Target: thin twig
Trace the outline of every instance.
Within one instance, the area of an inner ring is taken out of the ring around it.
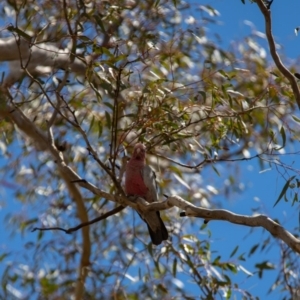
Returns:
[[[38,227],[33,228],[31,232],[33,232],[37,230],[41,231],[56,230],[64,231],[66,234],[70,234],[82,228],[83,227],[88,226],[95,223],[107,218],[110,216],[115,214],[121,211],[126,207],[120,205],[119,206],[108,212],[103,214],[100,216],[90,221],[86,222],[84,222],[74,227],[68,228],[70,229],[66,229],[59,227],[48,227],[44,228]]]

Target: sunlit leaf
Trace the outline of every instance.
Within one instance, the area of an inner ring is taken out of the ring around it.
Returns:
[[[239,265],[239,267],[243,272],[249,276],[253,276],[254,274],[249,271],[241,265]]]
[[[177,181],[188,189],[190,189],[190,187],[188,183],[183,179],[175,173],[173,173],[173,175]]]

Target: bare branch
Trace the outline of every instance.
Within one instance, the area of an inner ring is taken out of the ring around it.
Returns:
[[[84,76],[86,71],[86,62],[89,62],[91,58],[88,55],[84,60],[76,57],[70,63],[70,56],[71,54],[69,49],[60,49],[52,44],[40,43],[42,44],[32,44],[28,41],[20,37],[17,42],[14,37],[11,38],[4,38],[0,39],[0,61],[11,61],[10,65],[11,73],[6,77],[5,84],[8,86],[12,84],[22,76],[23,71],[20,67],[20,54],[22,59],[22,63],[26,64],[26,68],[33,74],[38,74],[49,73],[49,68],[62,69],[67,70],[69,67],[71,71],[76,73],[76,74]]]
[[[264,0],[256,0],[256,2],[265,19],[265,23],[266,33],[269,45],[271,55],[277,67],[283,75],[287,78],[291,85],[294,95],[299,108],[300,108],[300,93],[296,79],[292,73],[288,70],[282,62],[276,50],[275,42],[272,33],[271,11],[266,6],[263,1]]]
[[[33,232],[38,230],[41,231],[58,230],[63,231],[68,234],[70,234],[86,226],[88,226],[95,223],[105,219],[112,215],[116,214],[121,211],[126,207],[123,206],[119,206],[106,213],[102,214],[102,215],[87,222],[82,223],[74,227],[68,228],[70,229],[66,229],[59,227],[49,227],[45,228],[37,227],[33,228],[32,231]]]
[[[231,212],[227,210],[219,209],[207,209],[198,207],[185,200],[179,196],[175,195],[170,197],[166,200],[162,202],[147,203],[144,199],[140,198],[134,199],[140,210],[148,211],[159,210],[163,210],[168,209],[174,206],[180,208],[185,211],[180,214],[180,216],[196,217],[201,218],[207,221],[216,220],[222,220],[227,221],[231,223],[236,224],[252,227],[261,227],[265,229],[270,232],[273,236],[283,241],[292,249],[296,252],[300,254],[300,239],[297,238],[279,224],[270,218],[264,215],[248,216],[236,214]]]
[[[175,206],[179,207],[185,210],[185,213],[182,213],[181,216],[197,217],[202,218],[206,220],[224,220],[236,224],[252,227],[261,227],[265,229],[271,233],[275,237],[283,241],[292,249],[296,252],[300,254],[300,240],[293,235],[288,231],[284,229],[281,225],[277,223],[270,218],[264,215],[251,216],[239,215],[226,210],[218,209],[220,210],[213,210],[202,208],[197,207],[186,201],[178,196],[171,196],[167,201],[171,202]]]
[[[279,239],[286,243],[291,249],[300,254],[300,239],[297,238],[279,224],[270,218],[264,215],[249,216],[236,214],[227,210],[221,209],[207,209],[196,206],[185,200],[179,196],[174,195],[161,202],[157,202],[149,203],[141,197],[130,197],[130,201],[124,197],[120,196],[116,197],[112,196],[114,195],[106,194],[110,196],[107,199],[117,202],[125,202],[130,206],[142,214],[151,211],[166,210],[175,206],[185,211],[179,214],[182,217],[192,217],[203,218],[206,222],[214,220],[220,220],[229,222],[235,224],[251,227],[262,227],[271,233],[274,237]],[[75,227],[66,230],[59,227],[45,228],[36,228],[32,231],[39,230],[61,230],[69,233],[99,221],[124,209],[124,206],[118,206],[117,208],[89,222],[83,223]],[[86,188],[91,185],[85,181],[81,181],[82,184],[86,184]]]

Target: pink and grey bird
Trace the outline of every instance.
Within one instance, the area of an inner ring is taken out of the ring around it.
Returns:
[[[128,162],[126,167],[125,190],[128,196],[139,196],[143,198],[150,203],[158,201],[157,193],[155,177],[155,173],[146,163],[145,159],[146,153],[146,148],[143,144],[139,143],[135,145],[133,154],[131,158]],[[164,240],[168,240],[168,233],[166,228],[160,216],[159,211],[152,211],[140,217],[147,223],[149,233],[153,244],[158,245]]]

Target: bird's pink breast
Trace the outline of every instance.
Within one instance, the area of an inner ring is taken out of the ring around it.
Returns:
[[[127,166],[126,173],[125,188],[127,196],[128,195],[137,195],[143,197],[145,197],[148,191],[148,189],[144,183],[141,173],[141,167],[133,166],[132,167],[129,163]]]

